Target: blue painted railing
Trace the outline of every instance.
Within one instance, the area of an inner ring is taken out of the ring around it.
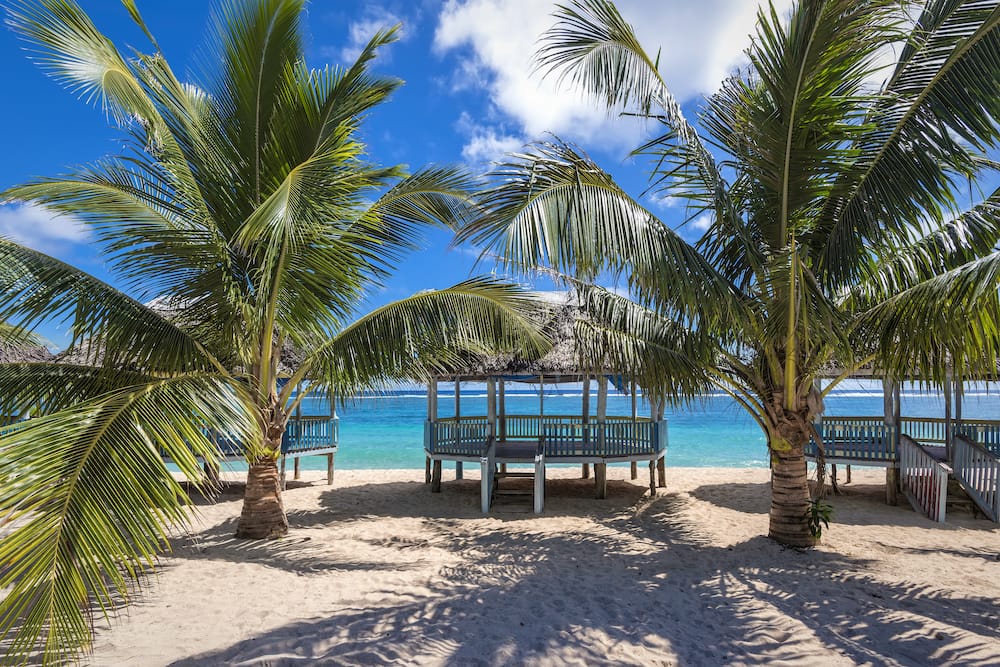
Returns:
[[[646,418],[640,418],[634,423],[630,417],[608,417],[603,425],[593,421],[584,424],[581,416],[553,415],[508,415],[498,427],[503,433],[506,440],[542,440],[545,457],[591,456],[607,458],[652,455],[664,451],[667,446],[667,422],[653,422]],[[425,448],[431,455],[479,456],[490,434],[490,426],[487,418],[482,416],[439,419],[433,422],[425,422]]]
[[[282,439],[281,454],[294,456],[309,453],[324,453],[334,450],[339,442],[339,418],[326,416],[302,416],[289,419]]]
[[[1000,456],[1000,421],[990,420],[963,419],[955,428],[955,433],[963,435],[973,442],[981,446],[996,456]]]
[[[817,427],[823,440],[825,459],[845,459],[861,461],[884,462],[897,460],[897,450],[898,432],[895,427],[887,426],[881,417],[824,417]],[[806,446],[806,457],[815,458],[819,451],[814,438]]]

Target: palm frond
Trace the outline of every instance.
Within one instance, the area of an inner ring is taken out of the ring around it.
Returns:
[[[198,342],[146,306],[88,274],[53,258],[0,237],[0,320],[16,321],[26,330],[31,330],[40,322],[65,320],[70,324],[74,343],[83,340],[100,341],[105,350],[104,363],[110,366],[133,364],[145,369],[164,371],[181,371],[210,368],[217,363]]]
[[[343,330],[313,353],[303,365],[303,374],[340,396],[352,395],[360,391],[383,388],[389,384],[403,380],[423,381],[456,368],[478,355],[512,352],[531,358],[546,352],[550,344],[537,330],[542,304],[517,286],[484,278],[474,278],[446,289],[425,291],[374,310]]]
[[[22,660],[38,649],[47,664],[58,664],[89,643],[93,611],[110,615],[131,596],[131,588],[155,562],[157,553],[168,546],[168,527],[187,522],[187,495],[170,474],[163,457],[167,456],[191,479],[199,479],[197,456],[214,463],[216,447],[202,432],[209,426],[253,442],[259,431],[231,387],[210,376],[191,376],[150,382],[117,389],[51,415],[6,427],[0,435],[0,503],[6,535],[0,542],[0,585],[8,591],[0,603],[0,638],[8,644],[8,658]]]
[[[606,271],[616,275],[624,274],[641,295],[660,295],[662,304],[672,303],[686,317],[722,317],[743,307],[738,295],[702,256],[681,237],[623,191],[610,176],[588,158],[564,143],[534,143],[529,153],[514,156],[489,174],[494,185],[482,193],[479,217],[460,231],[457,238],[491,250],[514,266],[548,266],[581,279],[591,279]]]

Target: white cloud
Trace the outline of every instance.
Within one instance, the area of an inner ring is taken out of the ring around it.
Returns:
[[[81,243],[87,239],[87,231],[78,220],[72,217],[58,214],[41,206],[31,203],[17,203],[0,206],[0,236],[5,236],[34,249],[47,252],[75,243]]]
[[[484,128],[472,136],[462,149],[462,156],[468,163],[481,164],[496,162],[506,154],[520,149],[525,143],[524,139],[514,136],[498,134],[491,128]]]
[[[454,88],[484,88],[494,109],[518,125],[524,136],[535,138],[547,132],[614,151],[634,146],[642,130],[634,121],[609,117],[598,105],[574,92],[557,89],[555,79],[533,71],[532,55],[537,47],[537,37],[552,24],[553,3],[534,0],[448,0],[441,11],[435,36],[435,48],[440,52],[459,51],[467,57],[458,65]],[[747,0],[700,0],[696,2],[651,3],[646,0],[618,0],[617,5],[651,55],[662,46],[661,69],[669,87],[678,99],[685,102],[702,93],[712,92],[733,68],[745,62],[744,50],[749,43],[749,34],[754,29],[757,3]],[[775,0],[779,13],[787,10],[793,0]]]
[[[713,221],[712,215],[708,213],[704,213],[689,222],[688,224],[691,228],[700,232],[703,232],[709,229]]]
[[[467,138],[466,142],[462,150],[462,155],[466,162],[475,165],[485,166],[501,160],[505,154],[517,151],[527,143],[527,138],[506,133],[503,128],[485,124],[474,121],[468,113],[463,112],[455,126],[458,133]]]
[[[326,49],[321,50],[326,55],[336,57],[342,64],[352,64],[360,54],[363,48],[378,31],[387,29],[404,21],[395,13],[381,7],[370,5],[365,8],[364,16],[360,19],[351,23],[348,29],[348,44],[337,51]],[[397,34],[404,40],[407,34],[402,28]],[[385,49],[379,52],[381,57],[385,57]]]

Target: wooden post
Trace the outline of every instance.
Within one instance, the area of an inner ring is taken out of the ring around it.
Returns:
[[[541,425],[544,415],[544,376],[539,374],[539,418],[540,416],[539,424]]]
[[[327,484],[332,486],[334,479],[334,453],[328,453],[327,456]]]
[[[505,381],[501,378],[499,382],[499,408],[498,413],[499,425],[499,440],[506,440],[506,416],[505,393]]]
[[[506,441],[506,430],[507,426],[506,421],[505,384],[504,379],[500,377],[499,384],[499,393],[498,397],[499,401],[498,416],[498,430],[499,432],[498,441]],[[501,463],[500,468],[501,473],[507,473],[507,463]]]
[[[582,394],[582,412],[583,436],[584,450],[589,450],[590,431],[589,427],[590,419],[590,379],[589,375],[584,375]],[[582,466],[581,475],[584,480],[590,477],[590,465],[585,462]]]
[[[598,381],[597,414],[598,434],[598,454],[603,458],[606,450],[606,419],[608,380],[606,375],[601,375]],[[600,499],[606,498],[607,474],[607,464],[603,462],[594,464],[594,473],[596,492],[596,497]]]
[[[665,468],[665,456],[661,456],[657,459],[658,481],[658,485],[661,489],[666,487]],[[661,401],[657,403],[655,408],[656,420],[662,422],[664,417],[665,409],[665,402]]]
[[[594,465],[595,471],[596,499],[605,499],[607,496],[607,463],[599,463]]]
[[[287,486],[286,473],[286,463],[287,457],[282,455],[281,459],[280,472],[280,482],[282,490],[286,490]]]
[[[892,377],[883,377],[883,401],[884,423],[890,429],[889,436],[893,441],[892,445],[896,451],[895,460],[886,468],[886,504],[895,505],[897,501],[899,454],[898,448],[899,432],[899,425],[898,416],[899,412],[898,399],[898,385]]]
[[[438,410],[438,379],[433,379],[428,382],[427,393],[428,437],[431,441],[425,444],[429,450],[432,446],[432,441],[436,434],[436,426]],[[428,453],[425,457],[425,484],[432,484],[432,459]]]
[[[442,461],[439,459],[434,459],[432,466],[432,474],[431,491],[434,493],[441,493],[442,469]]]
[[[952,385],[952,368],[946,370],[943,389],[945,402],[944,409],[945,431],[944,437],[945,443],[946,459],[948,463],[952,463],[952,400],[953,396]]]
[[[655,498],[657,494],[656,490],[657,486],[656,471],[656,460],[650,460],[649,465],[649,481],[650,497]]]
[[[637,425],[638,421],[637,390],[636,382],[633,380],[631,387],[631,407],[632,429],[632,438],[634,441],[638,429]],[[638,474],[637,461],[630,461],[630,480],[637,480]]]
[[[301,440],[303,430],[301,408],[301,402],[296,405],[295,415],[296,425],[301,443]],[[300,457],[295,457],[293,461],[293,480],[300,480]]]
[[[497,427],[496,382],[494,377],[487,378],[487,409],[488,431],[488,435],[493,438],[497,438]]]
[[[457,440],[461,440],[462,431],[460,427],[460,423],[461,411],[460,406],[461,400],[460,379],[456,376],[454,385],[455,403],[455,425],[458,436]],[[464,478],[462,461],[455,461],[455,479],[460,480]]]
[[[953,430],[960,430],[962,425],[962,407],[964,391],[964,381],[960,378],[958,378],[955,383],[954,391],[955,409],[954,419],[955,423]]]

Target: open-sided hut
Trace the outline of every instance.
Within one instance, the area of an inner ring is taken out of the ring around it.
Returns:
[[[540,359],[526,359],[511,355],[480,358],[468,366],[430,381],[424,443],[427,462],[427,480],[435,493],[441,490],[442,462],[455,462],[456,476],[461,477],[463,463],[475,464],[481,467],[481,505],[484,512],[489,511],[501,481],[510,476],[533,477],[533,508],[536,513],[543,510],[546,465],[572,463],[583,465],[584,477],[589,476],[589,466],[594,465],[596,494],[600,499],[606,495],[606,470],[608,463],[632,463],[634,475],[638,462],[648,463],[650,490],[655,495],[657,485],[664,486],[664,461],[667,445],[667,428],[662,405],[652,405],[650,417],[638,415],[636,389],[614,369],[593,370],[594,365],[581,362],[574,337],[574,324],[580,313],[571,293],[542,293],[550,305],[547,327],[554,347]],[[582,408],[579,414],[551,414],[546,410],[545,387],[565,383],[582,383]],[[539,386],[537,414],[512,414],[507,411],[506,388],[514,382]],[[461,382],[485,382],[487,394],[485,414],[474,414],[462,403]],[[632,414],[607,415],[607,398],[610,383],[632,392]],[[454,416],[439,417],[439,385],[441,381],[454,382]],[[525,463],[533,468],[528,472],[508,472],[508,466]],[[596,385],[596,396],[590,390]]]
[[[900,380],[882,376],[875,368],[867,367],[853,372],[851,377],[882,380],[884,407],[882,415],[858,416],[820,416],[815,427],[822,441],[822,459],[829,465],[843,464],[849,466],[877,466],[886,468],[886,499],[891,505],[896,502],[897,491],[901,490],[916,510],[941,523],[945,520],[949,491],[949,479],[954,479],[983,514],[994,521],[1000,522],[1000,421],[964,418],[962,412],[963,382],[955,382],[949,373],[943,385],[944,411],[942,417],[912,417],[901,414]],[[814,438],[807,447],[806,456],[816,462],[820,459],[820,443]],[[838,372],[831,370],[830,376],[839,376]],[[995,380],[994,376],[976,379]]]

